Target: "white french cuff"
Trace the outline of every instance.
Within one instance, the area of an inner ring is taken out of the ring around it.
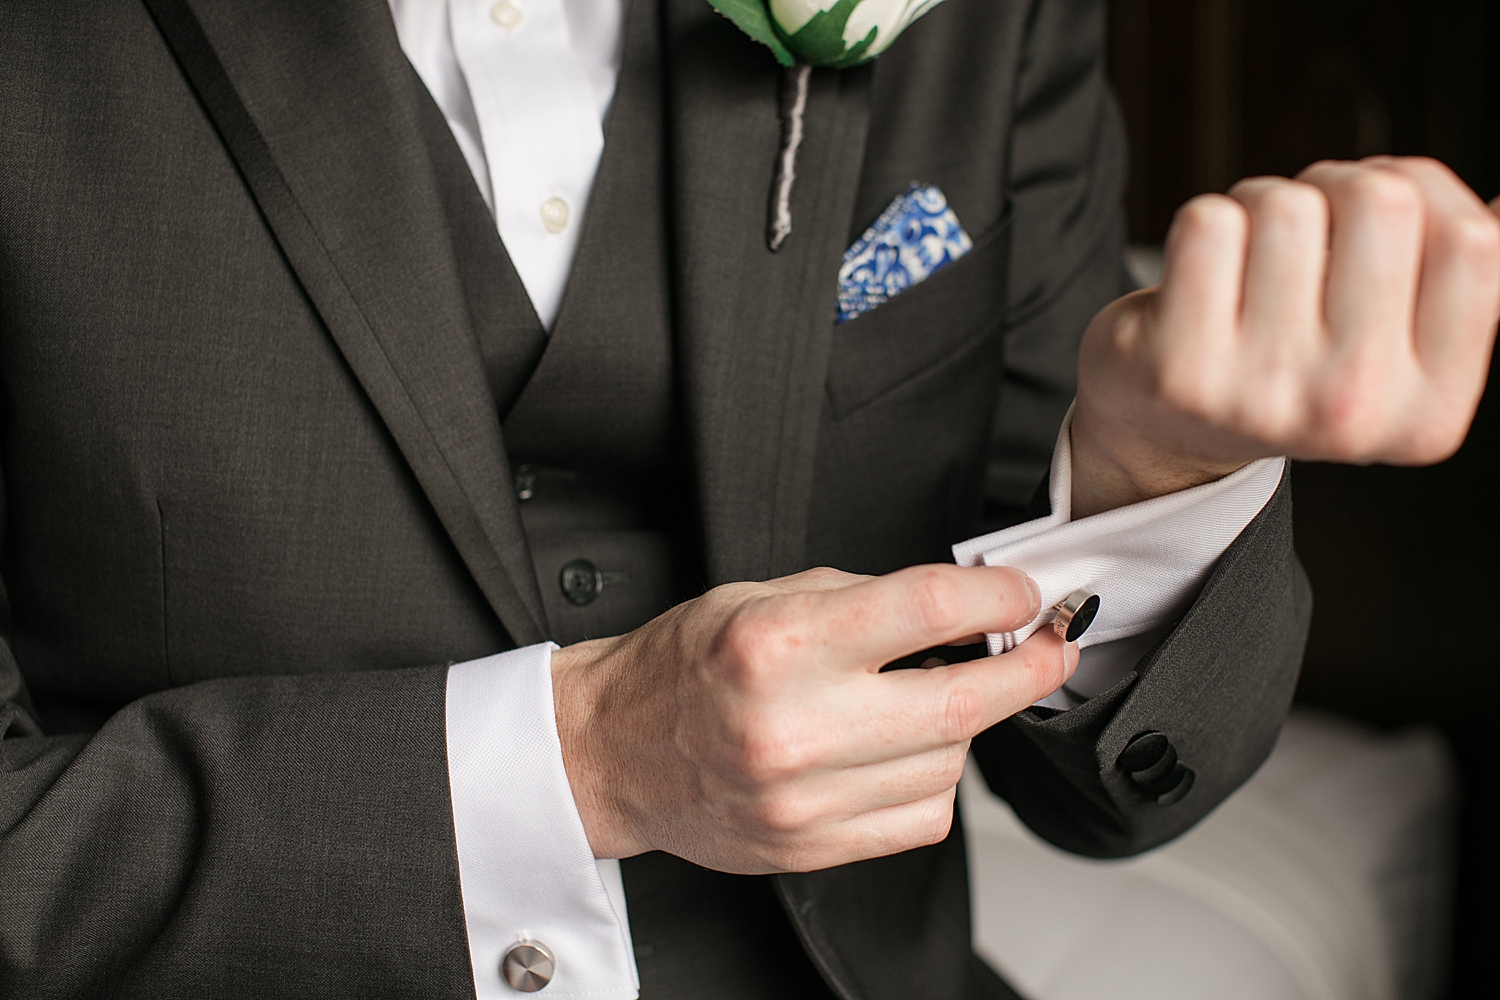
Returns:
[[[1054,606],[1076,589],[1084,586],[1100,596],[1100,609],[1091,627],[1079,640],[1080,647],[1099,646],[1156,632],[1176,621],[1196,598],[1217,560],[1274,495],[1286,467],[1284,458],[1260,459],[1217,481],[1075,521],[1071,520],[1071,408],[1058,434],[1050,475],[1051,515],[954,545],[953,554],[958,565],[1012,566],[1024,570],[1041,588],[1043,613],[1018,631],[987,636],[991,654],[1007,652],[1054,618]],[[1107,658],[1087,655],[1074,679],[1080,680],[1090,662]],[[1141,643],[1120,643],[1133,648]]]
[[[477,1000],[514,1000],[519,994],[502,979],[501,964],[508,950],[522,941],[540,942],[555,956],[555,968],[544,992],[547,997],[635,1000],[639,986],[618,862],[594,860],[566,775],[555,719],[550,661],[555,644],[544,643],[450,666],[446,686],[446,742],[461,891]]]

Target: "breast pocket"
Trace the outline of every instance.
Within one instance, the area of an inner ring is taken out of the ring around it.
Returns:
[[[1006,303],[1008,266],[1011,243],[1011,213],[1008,207],[1000,220],[977,240],[973,249],[963,257],[876,308],[836,328],[832,343],[827,391],[833,416],[836,421],[963,355],[975,342],[998,335]]]

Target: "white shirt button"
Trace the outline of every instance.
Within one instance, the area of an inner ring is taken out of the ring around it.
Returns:
[[[501,28],[513,32],[521,27],[525,19],[524,7],[520,0],[498,0],[491,9],[492,20]]]
[[[570,219],[570,209],[566,201],[559,197],[551,197],[542,203],[541,210],[541,217],[543,224],[548,231],[555,234],[563,232],[568,226]]]

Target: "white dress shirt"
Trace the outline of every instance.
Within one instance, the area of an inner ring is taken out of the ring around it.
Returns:
[[[603,120],[614,93],[623,46],[623,0],[390,0],[401,45],[447,120],[491,210],[508,253],[544,326],[550,329],[555,321],[603,149]]]
[[[629,1000],[639,992],[619,863],[593,859],[567,780],[555,721],[550,666],[552,644],[539,644],[449,668],[446,717],[450,786],[463,903],[477,1000],[516,996],[499,973],[502,955],[521,940],[542,941],[557,958],[547,997]],[[501,238],[542,322],[550,329],[557,314],[603,147],[602,123],[615,89],[623,38],[623,0],[390,0],[401,45],[441,109],[494,215]],[[960,563],[1016,564],[1034,576],[1048,603],[1087,583],[1102,595],[1101,611],[1084,642],[1091,643],[1067,688],[1042,703],[1064,709],[1110,686],[1194,598],[1216,559],[1268,500],[1280,477],[1281,459],[1262,461],[1214,484],[1077,521],[1070,520],[1071,467],[1066,423],[1052,463],[1052,515],[954,548]],[[990,638],[993,649],[1006,649],[1045,622],[1046,614],[1017,634]]]

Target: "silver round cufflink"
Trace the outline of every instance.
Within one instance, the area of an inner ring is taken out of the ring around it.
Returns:
[[[1071,593],[1061,602],[1055,606],[1056,614],[1053,624],[1054,631],[1067,642],[1077,641],[1088,629],[1097,615],[1100,604],[1099,597],[1086,588],[1079,588]]]
[[[520,992],[537,992],[549,984],[555,973],[555,960],[551,951],[543,943],[533,940],[523,940],[512,946],[506,953],[501,962],[501,975],[510,987]]]

